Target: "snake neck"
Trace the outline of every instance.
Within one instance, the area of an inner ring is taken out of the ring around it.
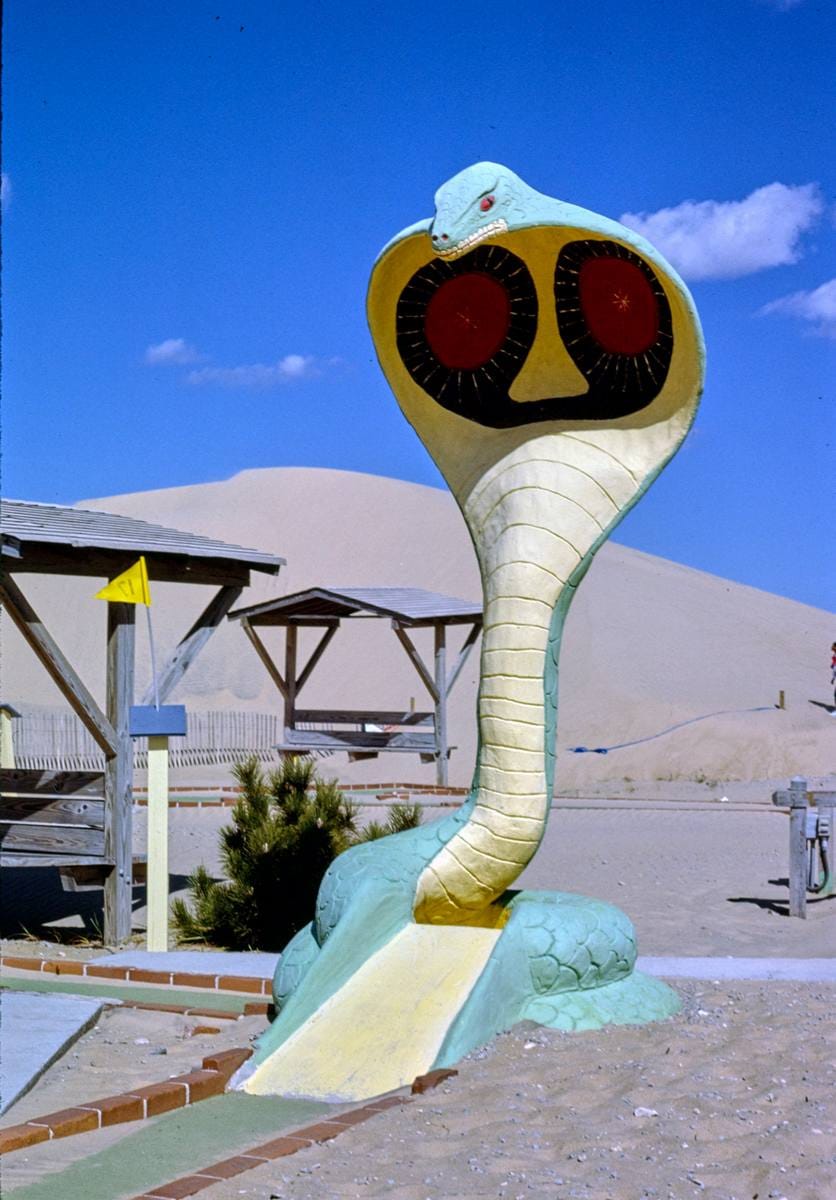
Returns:
[[[479,747],[470,815],[427,865],[418,879],[414,908],[415,920],[432,923],[471,923],[512,885],[534,854],[544,834],[551,800],[557,700],[557,660],[561,629],[575,586],[617,520],[639,492],[636,476],[597,444],[561,434],[526,443],[496,465],[475,487],[462,506],[479,558],[484,597],[484,624],[478,705]]]

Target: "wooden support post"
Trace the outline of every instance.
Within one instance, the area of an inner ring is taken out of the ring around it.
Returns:
[[[132,873],[132,807],[133,747],[129,732],[129,712],[133,699],[134,683],[135,605],[108,602],[107,645],[106,716],[116,735],[116,744],[105,760],[105,806],[104,853],[114,864],[104,884],[104,943],[109,946],[117,946],[129,939],[131,928]]]
[[[470,652],[482,629],[482,623],[480,619],[473,624],[461,648],[457,659],[447,679],[446,689],[448,696],[469,656]]]
[[[434,702],[438,702],[438,690],[434,679],[427,669],[416,648],[405,629],[398,621],[393,619],[392,627],[417,672]]]
[[[296,625],[288,624],[286,628],[285,669],[285,710],[284,721],[286,730],[295,728],[295,709],[297,689],[297,645],[298,631]]]
[[[296,688],[296,696],[301,691],[328,645],[335,635],[339,627],[338,622],[327,627],[320,640],[299,676]]]
[[[15,769],[14,739],[12,722],[21,715],[16,710],[7,705],[0,705],[0,769]]]
[[[244,631],[257,653],[272,680],[283,697],[287,700],[287,689],[286,684],[262,640],[246,618],[242,618],[241,624]]]
[[[447,700],[448,694],[447,678],[445,625],[440,622],[434,625],[435,688],[436,692],[435,711],[436,771],[436,783],[440,786],[447,786],[448,778]]]
[[[823,880],[819,896],[824,897],[832,895],[836,886],[836,872],[834,868],[834,846],[836,846],[836,828],[833,821],[836,817],[836,808],[826,800],[820,800],[818,804],[820,817],[826,823],[827,835],[826,841],[827,857],[829,869],[827,874]]]
[[[796,776],[790,781],[789,790],[790,814],[789,833],[789,916],[806,919],[807,852],[806,835],[807,794],[807,782],[804,778]]]
[[[118,739],[112,723],[101,711],[96,702],[66,658],[10,574],[6,573],[0,580],[0,600],[26,642],[33,651],[51,678],[101,749],[108,755],[115,754]]]
[[[161,671],[158,680],[158,693],[155,699],[153,683],[147,688],[142,700],[143,705],[151,704],[157,698],[161,704],[168,697],[244,590],[241,585],[227,585],[217,592],[193,625],[181,640]]]
[[[169,878],[168,861],[168,806],[169,738],[162,735],[151,735],[148,739],[147,878],[147,926],[146,943],[148,951],[168,951]]]

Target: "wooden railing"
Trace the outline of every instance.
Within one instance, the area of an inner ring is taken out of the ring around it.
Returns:
[[[172,767],[225,764],[242,760],[252,753],[262,758],[275,758],[273,747],[282,740],[283,728],[279,715],[269,713],[225,710],[217,712],[188,712],[187,735],[171,746],[170,759]],[[15,766],[31,770],[64,771],[103,771],[105,756],[75,714],[67,711],[22,707],[21,717],[13,722],[13,742]],[[143,768],[147,765],[147,744],[145,739],[137,739],[134,746],[134,767]]]
[[[113,866],[106,857],[104,843],[105,807],[104,774],[87,772],[57,772],[3,768],[0,772],[0,853],[3,865],[25,866],[83,862],[90,865]]]

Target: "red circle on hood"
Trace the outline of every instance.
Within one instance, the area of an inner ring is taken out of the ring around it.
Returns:
[[[425,316],[425,336],[434,355],[448,369],[473,370],[491,360],[506,339],[510,323],[510,299],[506,288],[496,279],[480,272],[471,272],[454,277],[441,284],[428,303]]]
[[[636,355],[648,349],[657,339],[659,328],[658,305],[650,283],[640,268],[634,263],[613,257],[592,257],[582,264],[579,275],[579,288],[581,311],[591,334],[602,348],[612,353]]]

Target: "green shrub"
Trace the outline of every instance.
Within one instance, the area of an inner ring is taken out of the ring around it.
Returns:
[[[393,805],[384,824],[374,822],[358,833],[356,809],[335,784],[318,779],[311,759],[288,757],[277,770],[265,774],[255,758],[232,768],[242,792],[232,812],[232,824],[221,831],[221,858],[227,881],[215,881],[201,864],[190,878],[191,907],[178,897],[172,905],[173,923],[179,942],[205,942],[231,949],[281,950],[291,937],[312,919],[318,890],[324,873],[335,857],[350,845],[413,827],[420,823],[420,805]]]

